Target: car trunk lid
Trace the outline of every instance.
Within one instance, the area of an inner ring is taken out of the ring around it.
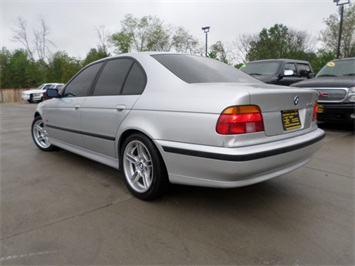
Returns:
[[[272,136],[285,134],[297,131],[307,130],[312,126],[313,108],[317,98],[317,93],[314,91],[286,89],[267,90],[250,90],[250,104],[256,105],[260,107],[262,113],[264,124],[265,134],[268,136]]]

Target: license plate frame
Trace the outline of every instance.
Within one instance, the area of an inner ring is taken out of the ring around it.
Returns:
[[[302,127],[299,115],[299,111],[296,109],[292,110],[283,110],[281,111],[282,121],[283,127],[285,131],[288,131],[298,129]]]

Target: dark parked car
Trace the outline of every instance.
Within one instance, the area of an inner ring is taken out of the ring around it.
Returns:
[[[314,79],[294,84],[295,87],[308,88],[317,90],[319,94],[318,105],[318,121],[355,121],[355,57],[353,58],[346,58],[333,60],[327,63],[319,72]]]
[[[303,61],[291,59],[271,59],[265,60],[254,61],[247,63],[239,69],[248,74],[261,81],[269,84],[282,85],[288,86],[294,83],[309,79],[314,77],[314,73],[310,63],[306,61]]]

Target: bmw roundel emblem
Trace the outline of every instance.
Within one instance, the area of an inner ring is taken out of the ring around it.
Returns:
[[[298,105],[299,101],[299,97],[297,96],[295,96],[294,99],[294,105]]]

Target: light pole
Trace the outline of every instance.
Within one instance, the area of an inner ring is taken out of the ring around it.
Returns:
[[[207,27],[202,27],[203,32],[204,30],[205,36],[205,55],[207,58],[208,54],[208,33],[210,29],[210,26],[205,26]]]
[[[334,3],[336,3],[336,5],[341,7],[340,16],[340,22],[338,38],[337,53],[337,58],[341,57],[340,56],[340,51],[341,39],[342,31],[343,19],[344,5],[350,3],[350,0],[333,0]]]

